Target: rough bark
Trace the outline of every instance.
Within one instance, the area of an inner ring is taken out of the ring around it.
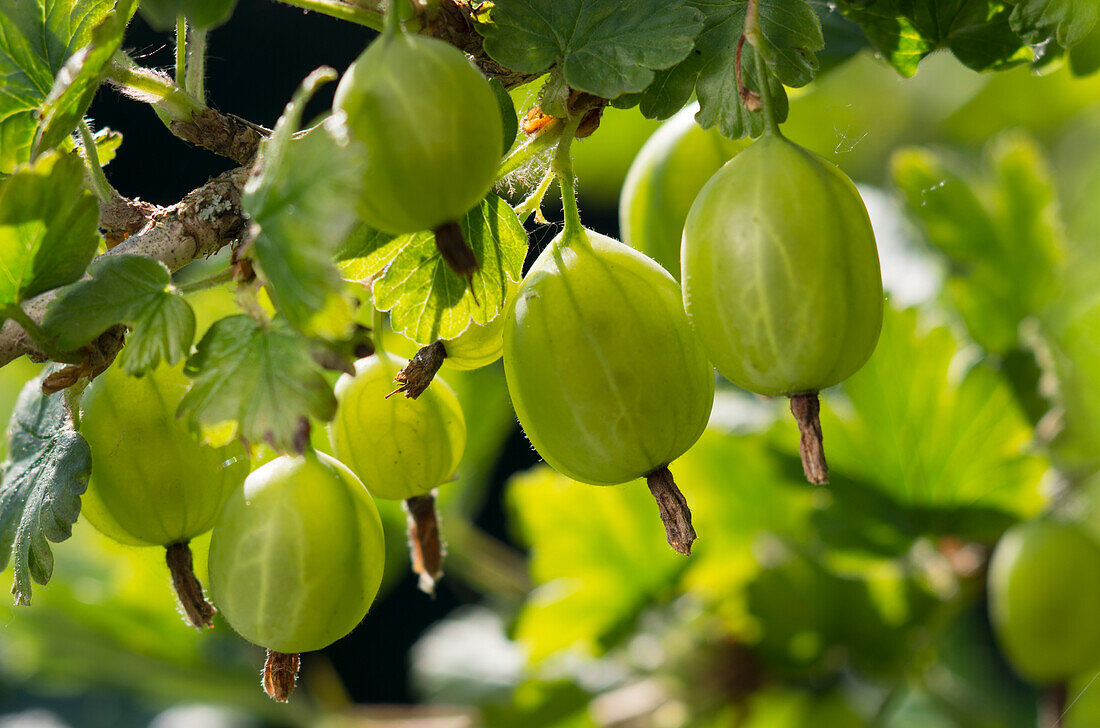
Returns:
[[[143,215],[145,224],[103,255],[143,255],[163,262],[172,272],[199,258],[209,256],[238,238],[245,226],[245,217],[240,205],[241,191],[250,171],[242,167],[223,173],[190,193],[178,203],[167,207],[158,207],[130,201],[112,203],[101,208],[101,225],[108,232],[125,232],[136,226]],[[46,359],[44,354],[18,324],[8,320],[0,330],[0,367],[22,355],[27,355],[36,360]],[[22,305],[31,320],[41,323],[48,306],[57,296],[54,290],[32,298]]]

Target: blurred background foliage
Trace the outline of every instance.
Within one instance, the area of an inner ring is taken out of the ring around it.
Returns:
[[[444,372],[466,410],[470,443],[457,480],[440,490],[448,570],[435,601],[417,592],[408,571],[403,515],[394,503],[379,503],[387,527],[388,569],[382,595],[360,628],[327,651],[305,656],[300,689],[287,707],[270,703],[257,687],[262,656],[224,626],[197,635],[177,614],[160,550],[119,546],[78,521],[71,540],[56,547],[55,577],[28,609],[0,605],[0,726],[241,726],[571,728],[752,727],[1022,728],[1036,725],[1037,689],[1018,680],[998,654],[985,613],[984,570],[989,550],[1008,525],[1050,509],[1081,520],[1100,536],[1100,120],[1100,75],[1076,79],[1063,67],[976,75],[947,55],[934,54],[907,80],[863,50],[793,95],[786,135],[838,164],[861,185],[877,233],[888,300],[882,339],[869,365],[823,398],[823,424],[833,478],[824,489],[805,484],[784,402],[755,398],[720,380],[710,429],[672,469],[692,507],[700,539],[688,560],[668,550],[651,500],[642,483],[603,488],[575,484],[540,464],[517,429],[499,364],[475,372]],[[367,38],[332,21],[244,1],[231,23],[214,35],[210,93],[222,108],[270,124],[298,80],[318,64],[346,67]],[[184,151],[136,106],[103,93],[91,113],[126,138],[108,174],[123,193],[167,202],[219,169],[213,157],[186,167]],[[576,147],[582,216],[598,231],[617,236],[618,197],[630,163],[657,125],[632,111],[606,110],[599,132]],[[1071,685],[1067,727],[1100,726],[1100,681],[1085,673]],[[0,409],[7,413],[35,367],[24,360],[0,369]],[[229,291],[213,290],[195,300],[201,330],[233,305]],[[127,42],[164,63],[163,39],[136,21]],[[319,39],[277,59],[272,49],[311,28]],[[240,65],[225,60],[248,42],[265,44]],[[530,107],[536,90],[517,92],[517,109]],[[260,89],[240,86],[247,74],[270,80]],[[536,250],[554,231],[541,228],[531,237]],[[198,543],[195,556],[202,579],[206,544]],[[255,39],[257,24],[271,22],[270,34]],[[324,428],[315,428],[315,443],[325,449]]]

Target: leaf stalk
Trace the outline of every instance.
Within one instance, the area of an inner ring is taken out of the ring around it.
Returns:
[[[767,68],[766,59],[767,50],[763,34],[759,22],[759,0],[748,0],[743,35],[744,39],[751,45],[754,51],[754,57],[759,86],[758,92],[761,100],[766,133],[781,136],[775,112],[775,106],[769,83],[770,74]]]
[[[109,203],[122,196],[110,184],[107,180],[98,156],[98,152],[93,135],[86,121],[82,118],[78,125],[82,146],[84,150],[84,157],[89,174],[92,190],[100,201],[104,203]]]
[[[312,11],[379,31],[383,31],[383,13],[377,8],[373,9],[356,4],[345,2],[341,0],[276,0],[281,3],[308,11]]]

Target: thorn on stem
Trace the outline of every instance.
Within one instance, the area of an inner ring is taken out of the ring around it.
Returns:
[[[657,503],[660,515],[665,527],[667,541],[674,550],[683,555],[690,555],[692,545],[697,536],[691,520],[691,513],[685,498],[677,486],[667,466],[663,466],[646,475],[649,489]]]
[[[817,391],[790,396],[790,409],[796,420],[801,434],[799,449],[805,476],[809,482],[820,485],[828,483],[828,469],[823,447],[823,439],[819,416],[820,405]]]
[[[445,546],[442,540],[440,529],[440,520],[435,505],[434,491],[425,495],[409,498],[404,501],[404,507],[407,513],[407,530],[413,570],[419,577],[418,587],[424,592],[434,598],[436,582],[443,576],[442,564],[445,553]]]
[[[287,702],[295,687],[300,665],[300,655],[296,653],[292,654],[283,653],[268,649],[266,654],[266,658],[263,672],[263,689],[268,696],[278,702]]]
[[[188,622],[197,629],[209,628],[213,626],[213,616],[216,612],[214,606],[205,599],[202,586],[195,575],[193,568],[192,554],[187,541],[170,545],[166,549],[166,560],[177,596]]]

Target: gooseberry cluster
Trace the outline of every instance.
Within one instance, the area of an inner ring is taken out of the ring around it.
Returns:
[[[521,281],[505,281],[505,309],[488,323],[471,323],[460,335],[423,342],[411,363],[385,350],[382,313],[373,311],[373,351],[335,384],[337,410],[327,430],[334,457],[307,446],[303,453],[273,457],[249,474],[251,452],[238,440],[215,446],[199,440],[174,416],[189,385],[180,368],[163,366],[136,380],[111,367],[82,396],[81,429],[93,452],[93,472],[83,511],[100,531],[124,543],[163,546],[184,615],[196,628],[209,627],[216,611],[244,638],[267,649],[263,688],[275,699],[286,700],[294,686],[300,653],[322,649],[350,632],[366,615],[382,583],[385,543],[375,498],[402,501],[407,511],[413,565],[424,591],[432,593],[442,573],[444,546],[435,504],[436,488],[454,478],[466,445],[466,421],[456,393],[435,372],[481,368],[501,359],[517,418],[537,453],[558,472],[582,483],[614,486],[645,478],[673,550],[688,556],[696,535],[687,501],[669,467],[698,441],[710,419],[717,373],[750,393],[788,397],[801,433],[800,452],[806,478],[817,485],[829,481],[818,414],[818,392],[846,380],[869,360],[883,320],[883,294],[877,249],[866,209],[852,181],[836,167],[782,136],[762,83],[763,134],[755,143],[720,141],[693,124],[687,108],[648,143],[631,170],[621,203],[624,243],[584,228],[576,202],[570,144],[594,118],[589,107],[531,125],[531,134],[557,140],[547,180],[556,180],[562,193],[565,227],[542,251]],[[442,259],[468,283],[481,264],[456,222],[482,201],[497,181],[507,141],[498,96],[478,68],[451,44],[403,32],[391,2],[384,31],[345,72],[332,107],[363,158],[359,215],[364,225],[392,236],[431,230]],[[1039,682],[1066,680],[1100,651],[1100,627],[1079,628],[1100,610],[1100,589],[1083,591],[1050,564],[1074,561],[1100,573],[1100,546],[1069,524],[1040,519],[1008,532],[992,560],[990,610],[1006,652],[1023,674]],[[193,569],[189,541],[211,529],[208,603]]]
[[[82,423],[95,463],[84,512],[101,531],[121,541],[164,546],[183,611],[196,627],[210,626],[216,608],[240,635],[268,650],[263,686],[274,699],[286,700],[294,686],[299,653],[323,648],[351,631],[364,618],[380,586],[385,542],[374,498],[401,500],[408,511],[413,566],[428,593],[442,573],[443,543],[435,507],[435,489],[453,477],[464,452],[467,425],[456,394],[435,373],[443,365],[459,370],[487,366],[503,356],[508,389],[520,423],[537,452],[555,469],[579,482],[611,486],[644,478],[657,504],[670,546],[686,556],[696,536],[686,501],[668,467],[694,444],[708,424],[716,386],[711,360],[730,381],[762,394],[791,396],[803,426],[815,425],[816,391],[846,378],[871,355],[881,319],[881,286],[873,237],[859,196],[842,172],[784,139],[773,123],[753,146],[737,142],[698,149],[695,127],[676,120],[658,150],[642,154],[624,198],[631,246],[584,228],[576,202],[570,143],[598,122],[598,105],[555,118],[542,113],[529,132],[557,142],[543,191],[555,179],[564,198],[565,229],[544,249],[521,281],[506,281],[504,312],[451,338],[423,342],[411,364],[384,349],[382,314],[373,313],[374,352],[336,382],[337,411],[328,431],[334,457],[313,450],[275,457],[248,474],[250,453],[238,440],[215,447],[194,437],[174,415],[188,386],[181,369],[163,366],[137,381],[111,368],[84,395]],[[345,126],[363,165],[358,215],[368,227],[393,236],[431,230],[442,260],[468,282],[481,264],[456,222],[481,202],[497,180],[506,146],[502,106],[486,77],[460,51],[444,42],[403,32],[391,2],[384,31],[345,72],[335,95],[332,118]],[[192,568],[188,541],[210,529],[210,605]],[[715,174],[705,186],[663,188],[657,178],[689,167]],[[806,458],[810,479],[823,483],[823,470],[817,433],[818,454]],[[680,160],[692,139],[703,164]],[[672,268],[683,284],[650,256]]]

